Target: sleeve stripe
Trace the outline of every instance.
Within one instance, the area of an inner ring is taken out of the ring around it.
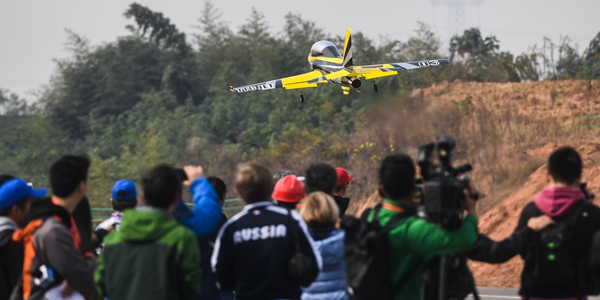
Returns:
[[[220,249],[222,236],[229,225],[236,221],[247,214],[247,210],[245,208],[243,211],[237,214],[226,222],[221,228],[216,239],[213,252],[211,259],[211,268],[213,272],[216,272],[216,265],[218,261],[218,256]]]

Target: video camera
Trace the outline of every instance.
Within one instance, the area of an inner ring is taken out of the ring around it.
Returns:
[[[448,228],[458,228],[460,225],[462,212],[465,208],[465,197],[463,191],[469,188],[469,183],[470,179],[464,174],[472,169],[471,165],[467,164],[456,167],[452,166],[451,161],[451,154],[457,144],[452,137],[446,136],[439,139],[437,143],[430,143],[420,147],[418,155],[417,162],[420,167],[420,172],[421,178],[418,179],[417,186],[417,192],[415,197],[420,199],[422,210],[426,219],[433,223],[439,224],[443,227]],[[433,155],[435,149],[438,159],[438,164],[433,164]],[[473,198],[478,199],[478,195],[471,195]],[[462,174],[461,178],[456,178]]]
[[[439,139],[437,143],[430,143],[420,147],[417,160],[420,170],[421,178],[418,178],[416,198],[420,198],[420,215],[429,221],[447,229],[456,229],[461,227],[463,212],[466,207],[464,189],[469,190],[470,179],[464,174],[472,170],[472,166],[468,164],[455,167],[451,165],[451,154],[457,144],[452,137],[446,136]],[[474,299],[480,299],[476,290],[474,279],[467,265],[464,253],[454,254],[435,257],[426,278],[425,299],[464,299],[467,295],[472,294]],[[437,154],[438,164],[433,163],[434,150]],[[480,197],[476,194],[470,197],[476,200]]]

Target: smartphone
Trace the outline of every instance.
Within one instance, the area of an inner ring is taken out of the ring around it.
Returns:
[[[181,182],[187,181],[189,178],[187,176],[186,172],[181,168],[174,168],[174,170]]]

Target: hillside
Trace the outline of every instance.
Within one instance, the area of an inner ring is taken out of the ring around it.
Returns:
[[[425,108],[418,113],[420,118],[426,117],[437,122],[452,115],[447,108],[465,111],[469,117],[458,119],[457,132],[452,133],[465,148],[457,150],[458,162],[470,161],[474,167],[471,176],[485,196],[479,203],[480,232],[487,234],[493,239],[499,240],[509,236],[515,228],[521,210],[545,184],[545,160],[554,148],[569,144],[579,150],[584,159],[584,176],[593,193],[600,195],[600,139],[598,133],[600,106],[600,81],[577,81],[518,83],[465,83],[458,81],[433,86],[413,93],[411,99],[423,102]],[[505,264],[497,265],[471,262],[470,265],[479,286],[515,287],[519,285],[522,261],[519,256]],[[355,204],[354,208],[357,213],[381,200],[375,193],[365,200]],[[408,152],[416,156],[416,149]],[[478,140],[479,134],[487,138]]]
[[[510,236],[517,224],[521,209],[534,198],[534,197],[545,184],[546,176],[546,165],[543,165],[530,175],[520,188],[516,189],[493,208],[480,216],[480,232],[495,240],[500,240]],[[522,259],[518,256],[503,265],[492,265],[472,261],[470,265],[479,286],[518,287],[520,282],[520,275],[523,264]],[[600,144],[597,139],[596,142],[582,141],[577,149],[583,156],[585,169],[583,178],[587,180],[592,192],[598,195],[600,183]],[[533,157],[543,159],[549,155],[553,149],[562,145],[554,143],[550,143],[542,147],[528,152]]]

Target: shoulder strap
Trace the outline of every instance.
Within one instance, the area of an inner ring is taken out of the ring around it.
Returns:
[[[368,208],[364,210],[361,216],[361,220],[367,221],[369,216],[372,211],[373,213],[373,218],[372,222],[378,222],[379,220],[379,219],[378,215],[380,211],[382,206],[381,204],[377,204],[376,206],[372,208]]]
[[[396,223],[405,218],[411,215],[408,215],[410,214],[403,212],[405,213],[398,213],[392,217],[384,227],[384,231],[389,231]]]
[[[423,257],[413,264],[409,270],[405,273],[403,275],[399,280],[393,287],[393,293],[394,297],[401,291],[408,282],[409,279],[411,278],[421,265],[424,260],[424,258]]]
[[[572,228],[575,224],[581,215],[582,212],[585,206],[584,200],[580,200],[572,209],[568,214],[567,219],[566,217],[567,226],[568,228]]]
[[[404,273],[397,283],[393,285],[393,295],[397,295],[404,287],[407,283],[410,278],[411,278],[421,265],[425,258],[421,258],[413,264],[409,270]],[[409,213],[404,212],[398,213],[392,217],[384,227],[383,230],[385,233],[389,232],[394,225],[398,222],[407,217],[411,215],[407,214]],[[381,204],[376,212],[375,211],[377,217]],[[375,217],[374,220],[375,222]]]
[[[371,212],[373,212],[373,217],[371,223],[379,223],[379,214],[382,208],[382,204],[381,203],[376,205],[373,209],[367,209],[362,213],[361,218],[362,220],[366,221]],[[389,231],[393,225],[394,225],[399,221],[404,218],[410,215],[404,212],[402,213],[398,213],[392,217],[388,223],[384,226],[384,230]]]
[[[290,225],[290,229],[294,247],[296,251],[299,251],[300,249],[297,232],[298,228],[298,227],[295,220],[292,216],[291,214],[291,210],[288,209],[288,217]]]

